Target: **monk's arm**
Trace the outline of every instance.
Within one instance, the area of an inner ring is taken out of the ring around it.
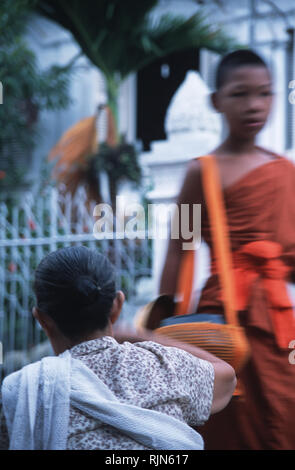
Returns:
[[[211,363],[214,369],[214,384],[213,399],[211,409],[211,414],[214,414],[220,411],[229,403],[237,383],[236,375],[234,369],[227,363],[221,359],[202,349],[190,344],[181,342],[172,338],[164,336],[148,330],[135,331],[126,329],[119,327],[115,330],[114,335],[115,339],[120,343],[127,341],[131,343],[146,341],[152,341],[167,347],[174,347],[183,350],[197,358],[204,360]]]
[[[178,211],[178,221],[173,223],[178,223],[178,227],[179,239],[174,239],[170,238],[160,282],[160,294],[164,294],[175,295],[177,286],[177,282],[182,256],[184,253],[183,244],[188,242],[189,240],[183,238],[183,232],[182,227],[187,225],[188,221],[183,220],[183,212],[180,207],[184,204],[189,204],[189,220],[190,226],[192,229],[193,213],[193,204],[202,204],[203,200],[202,191],[200,165],[199,161],[193,159],[189,164],[180,193],[177,201]]]

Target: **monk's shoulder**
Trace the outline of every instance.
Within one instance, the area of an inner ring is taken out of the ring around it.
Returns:
[[[287,174],[293,178],[294,176],[295,178],[295,162],[291,160],[291,158],[284,156],[280,155],[282,156],[279,156],[278,160],[281,164],[281,166],[284,170],[284,174],[286,172]]]
[[[195,159],[190,160],[187,165],[187,173],[189,173],[195,176],[200,176],[201,174],[201,164],[199,159],[197,158],[193,158]]]
[[[282,163],[286,167],[295,169],[294,157],[289,156],[279,152],[273,151],[267,148],[267,149],[263,147],[257,147],[261,150],[262,150],[265,155],[272,161],[278,161]]]
[[[282,156],[280,157],[285,164],[290,168],[291,168],[295,169],[295,163],[291,158],[284,156]]]
[[[193,159],[187,163],[187,165],[183,182],[179,197],[179,198],[182,203],[185,199],[185,202],[200,202],[203,198],[202,180],[201,167],[201,162],[197,159]]]

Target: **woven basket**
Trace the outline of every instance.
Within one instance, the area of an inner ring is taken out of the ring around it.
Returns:
[[[155,300],[142,307],[137,313],[134,320],[134,324],[137,330],[143,329],[152,330],[157,334],[169,337],[177,341],[187,343],[203,349],[227,362],[234,368],[236,372],[239,372],[247,361],[250,355],[250,349],[243,327],[214,321],[221,315],[207,314],[173,315],[176,307],[171,296],[165,295],[161,295]]]
[[[234,368],[236,372],[240,371],[249,358],[249,347],[242,327],[225,324],[225,325],[208,322],[194,322],[190,323],[183,323],[156,328],[155,333],[169,337],[182,342],[187,343],[205,350],[230,364]]]

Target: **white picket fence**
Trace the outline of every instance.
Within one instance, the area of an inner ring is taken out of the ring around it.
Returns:
[[[0,366],[0,376],[14,370],[16,366],[12,360],[9,364],[5,364],[5,357],[13,357],[12,351],[26,352],[44,340],[43,332],[32,317],[32,308],[34,304],[34,296],[32,286],[35,268],[43,257],[49,252],[65,246],[76,244],[81,244],[98,250],[107,256],[114,265],[117,272],[118,288],[124,290],[127,299],[131,299],[136,293],[136,284],[139,279],[151,276],[152,269],[151,262],[151,241],[148,236],[133,240],[125,238],[109,237],[97,240],[93,233],[95,221],[93,214],[94,203],[87,205],[86,193],[82,187],[73,198],[70,194],[63,195],[54,188],[49,188],[37,196],[27,193],[19,203],[12,205],[5,202],[0,202],[0,342],[3,352],[4,368]]]

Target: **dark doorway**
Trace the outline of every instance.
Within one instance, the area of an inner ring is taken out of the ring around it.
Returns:
[[[144,151],[150,150],[150,142],[157,140],[165,140],[166,136],[164,126],[164,121],[167,109],[171,99],[179,86],[183,81],[188,70],[199,70],[199,51],[196,49],[190,49],[174,53],[157,60],[137,73],[137,138],[142,142]]]

